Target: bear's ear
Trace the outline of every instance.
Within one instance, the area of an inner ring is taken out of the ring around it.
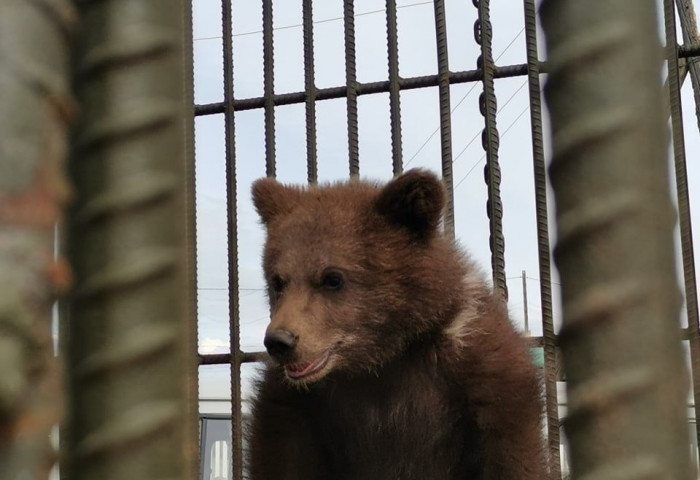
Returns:
[[[252,198],[255,207],[264,224],[267,225],[277,216],[291,211],[301,195],[300,189],[286,186],[271,178],[267,177],[255,181],[252,186]]]
[[[393,223],[404,227],[421,237],[427,237],[437,229],[445,203],[445,192],[443,184],[434,174],[420,169],[412,169],[388,183],[381,191],[375,205],[378,212]]]

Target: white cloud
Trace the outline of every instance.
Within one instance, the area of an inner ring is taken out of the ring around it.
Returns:
[[[226,340],[207,337],[199,340],[199,352],[202,354],[227,353],[229,350],[229,342]]]

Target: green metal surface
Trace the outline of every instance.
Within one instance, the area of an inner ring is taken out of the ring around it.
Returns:
[[[183,44],[184,0],[127,0],[75,1],[83,26],[76,46],[75,83],[81,111],[76,131],[70,169],[77,192],[73,213],[69,222],[69,252],[76,276],[76,287],[71,299],[68,361],[70,365],[71,404],[66,466],[70,480],[144,480],[185,478],[187,458],[184,439],[188,371],[183,336],[187,328],[185,282],[185,201],[183,197],[185,152],[192,149],[183,138],[187,92]]]
[[[657,30],[656,3],[652,0],[590,0],[544,0],[541,11],[547,42],[550,73],[545,91],[551,116],[553,156],[550,172],[556,200],[558,240],[555,257],[562,279],[563,321],[560,339],[568,384],[568,414],[564,425],[570,444],[572,479],[692,479],[686,409],[688,380],[681,348],[679,325],[680,296],[677,281],[673,243],[674,216],[669,190],[668,138],[663,117],[661,78],[662,51],[657,36],[648,34]]]
[[[6,0],[0,3],[0,480],[35,480],[47,478],[57,456],[49,441],[49,435],[53,426],[60,421],[63,408],[63,391],[59,363],[53,353],[52,306],[58,292],[70,285],[70,272],[64,260],[54,256],[55,228],[71,192],[62,170],[67,150],[69,121],[74,117],[75,108],[69,89],[69,47],[76,23],[75,11],[69,3],[60,0],[48,1]]]

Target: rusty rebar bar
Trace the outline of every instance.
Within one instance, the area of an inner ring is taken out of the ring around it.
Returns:
[[[451,130],[450,74],[449,65],[446,18],[444,0],[434,0],[435,29],[436,37],[438,72],[437,76],[439,100],[441,153],[442,179],[445,185],[447,194],[447,202],[443,222],[444,234],[453,239],[455,235],[454,211],[453,162]]]
[[[263,77],[265,106],[264,104],[265,145],[266,175],[270,177],[276,177],[276,150],[275,127],[275,107],[273,99],[274,95],[274,43],[273,20],[273,9],[272,0],[263,0],[262,5],[263,39]],[[226,37],[224,37],[224,42],[231,41]]]
[[[74,101],[69,88],[70,46],[76,25],[76,12],[67,1],[41,1],[11,0],[0,3],[0,367],[0,479],[46,480],[58,456],[48,440],[52,429],[61,420],[63,409],[62,371],[54,354],[52,328],[52,306],[58,292],[69,288],[70,271],[65,260],[54,255],[55,226],[61,219],[70,191],[63,169],[67,150],[69,124],[75,113]]]
[[[492,53],[492,26],[490,20],[490,0],[475,0],[474,4],[478,10],[478,17],[474,26],[474,38],[482,50],[477,62],[477,67],[482,70],[482,77],[483,91],[479,98],[479,107],[484,119],[485,127],[482,133],[482,146],[486,154],[486,164],[484,168],[484,176],[488,191],[487,212],[489,220],[492,275],[494,289],[499,290],[504,299],[508,299],[508,294],[505,270],[505,243],[502,227],[503,208],[500,193],[501,172],[498,157],[498,152],[500,140],[496,122],[497,110],[497,105],[494,82],[495,74],[495,66]]]
[[[665,0],[664,5],[666,40],[666,52],[668,64],[668,88],[675,170],[675,179],[678,209],[685,298],[687,316],[693,392],[696,418],[700,418],[700,347],[697,281],[695,267],[695,261],[686,158],[681,96],[681,81],[679,77],[679,69],[678,50],[676,46],[676,18],[673,1]],[[696,437],[700,446],[700,429],[696,428]]]
[[[317,155],[316,110],[316,95],[314,61],[313,10],[313,5],[312,0],[303,0],[302,12],[303,18],[304,71],[305,83],[305,103],[306,137],[307,163],[307,178],[309,183],[313,184],[317,183],[318,178]]]
[[[233,478],[243,478],[242,438],[243,432],[241,376],[239,281],[238,274],[237,179],[235,128],[235,113],[233,108],[234,94],[234,62],[231,0],[222,0],[222,17],[224,65],[225,141],[227,216],[228,237],[227,242],[228,264],[229,333],[230,349],[233,354],[229,355],[228,362],[230,366],[232,435],[231,456]],[[274,175],[274,162],[271,166],[266,155],[267,175]]]
[[[388,67],[389,89],[392,154],[393,174],[397,175],[401,173],[403,169],[403,158],[400,99],[400,83],[401,79],[399,73],[398,41],[397,12],[396,0],[386,0],[387,24]]]
[[[229,364],[231,361],[231,357],[230,353],[223,353],[219,354],[205,354],[199,355],[199,365],[216,365]],[[270,358],[267,352],[244,352],[240,353],[240,363],[252,363],[265,362]]]
[[[692,0],[676,0],[676,4],[678,9],[678,15],[680,22],[684,44],[691,45],[700,43],[700,35],[698,32],[696,14]],[[696,57],[688,59],[687,65],[690,77],[694,95],[696,119],[699,130],[700,128],[700,58]]]
[[[683,44],[678,47],[678,56],[681,58],[697,57],[700,56],[700,43],[691,43],[687,44]]]
[[[78,196],[69,223],[68,251],[76,274],[76,288],[71,297],[68,349],[71,396],[68,475],[71,480],[116,479],[184,478],[183,440],[187,392],[183,384],[188,375],[182,337],[186,329],[184,302],[185,223],[182,219],[185,156],[182,136],[186,110],[184,105],[183,0],[108,0],[75,2],[84,23],[76,46],[75,83],[81,110],[71,157],[71,172]]]
[[[358,109],[357,101],[358,93],[358,85],[356,77],[356,62],[355,29],[354,0],[343,0],[344,9],[343,10],[345,57],[345,67],[346,77],[345,94],[347,101],[347,124],[349,167],[350,176],[354,177],[358,176],[360,171],[359,156],[359,142]]]
[[[438,86],[440,81],[439,75],[429,75],[425,76],[399,78],[399,91]],[[381,93],[389,93],[391,89],[391,84],[389,80],[383,81],[363,83],[355,82],[355,92],[357,96]],[[449,85],[481,81],[484,74],[481,69],[464,71],[448,72]],[[516,64],[505,66],[496,66],[494,72],[494,78],[508,78],[527,75],[527,64]],[[306,91],[273,95],[273,102],[275,106],[290,105],[304,103],[306,99]],[[265,107],[266,98],[262,96],[234,100],[234,111],[240,111],[259,109]],[[316,90],[316,100],[322,100],[346,98],[348,90],[346,86],[339,86],[319,89]],[[224,102],[195,105],[195,116],[201,116],[219,114],[224,113]],[[540,73],[547,73],[546,62],[540,62]]]
[[[557,362],[556,339],[553,322],[552,290],[548,217],[547,186],[543,135],[539,61],[538,60],[536,9],[535,0],[524,0],[525,27],[528,68],[528,78],[535,192],[540,295],[541,303],[541,314],[544,344],[544,371],[547,429],[547,437],[549,448],[550,471],[554,478],[561,478],[560,443],[560,428],[557,392]]]
[[[191,479],[199,478],[199,394],[198,375],[199,365],[197,360],[198,348],[198,334],[197,255],[196,177],[194,130],[194,108],[192,0],[183,0],[182,30],[184,77],[183,75],[184,109],[182,132],[184,159],[184,168],[185,244],[186,313],[188,322],[184,322],[183,347],[186,358],[186,369],[185,386],[187,393],[187,407],[185,418],[184,448],[187,477]]]
[[[570,442],[572,479],[614,478],[619,479],[648,478],[691,479],[686,404],[688,384],[679,334],[680,297],[676,279],[673,233],[674,218],[669,189],[666,130],[662,111],[661,50],[657,36],[648,34],[657,30],[656,6],[654,0],[590,0],[544,0],[541,11],[551,68],[545,92],[551,114],[553,157],[550,172],[556,201],[558,241],[555,256],[562,280],[563,321],[560,339],[568,385],[568,412],[564,425]]]

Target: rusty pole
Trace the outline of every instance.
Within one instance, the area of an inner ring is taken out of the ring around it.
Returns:
[[[58,292],[70,286],[70,271],[65,261],[54,255],[55,229],[69,195],[69,187],[62,171],[67,149],[69,120],[73,117],[75,109],[69,86],[70,44],[76,23],[76,14],[69,2],[61,0],[10,0],[0,2],[0,478],[10,480],[46,480],[57,456],[49,441],[51,428],[60,421],[63,408],[62,374],[53,347],[52,322],[52,306]]]

